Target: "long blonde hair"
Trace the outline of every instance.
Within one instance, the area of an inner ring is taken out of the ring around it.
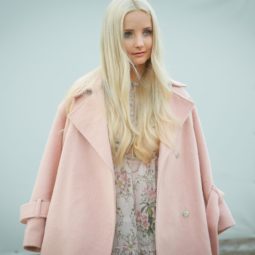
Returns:
[[[100,68],[102,77],[102,83],[104,91],[108,130],[109,139],[112,151],[113,161],[115,165],[122,165],[124,157],[126,153],[131,151],[136,157],[148,164],[159,150],[160,140],[173,149],[176,131],[179,124],[178,119],[175,119],[170,108],[171,90],[172,84],[162,60],[162,48],[157,18],[150,4],[145,0],[112,0],[107,9],[102,24],[100,43],[101,56],[101,64]],[[151,57],[146,63],[142,77],[140,77],[138,72],[126,53],[123,47],[123,24],[125,15],[130,12],[138,10],[141,10],[151,15],[153,31],[153,41]],[[131,83],[130,76],[131,67],[139,78],[139,86],[136,87],[136,94],[139,110],[137,113],[137,126],[132,125],[129,106],[129,95]],[[79,82],[75,89],[70,90],[68,97],[70,100],[75,94],[84,92],[86,84]]]

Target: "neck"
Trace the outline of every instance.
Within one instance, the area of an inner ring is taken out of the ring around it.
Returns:
[[[133,69],[131,69],[130,76],[131,81],[133,82],[137,82],[139,81],[135,72]],[[136,67],[136,68],[140,76],[142,76],[144,69],[144,65],[141,66],[141,65],[137,66]]]

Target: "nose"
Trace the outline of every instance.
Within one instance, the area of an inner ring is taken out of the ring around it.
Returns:
[[[135,41],[135,45],[136,47],[140,47],[144,45],[144,41],[143,36],[139,35],[137,37],[136,35]]]

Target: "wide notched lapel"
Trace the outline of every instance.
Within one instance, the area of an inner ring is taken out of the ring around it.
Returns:
[[[171,110],[172,114],[180,121],[180,125],[179,134],[185,121],[189,115],[194,105],[194,102],[189,98],[183,95],[180,88],[182,85],[174,82],[172,88],[173,93],[169,103]],[[165,163],[170,164],[174,157],[169,157],[171,158],[167,161],[169,154],[173,154],[177,158],[179,153],[178,148],[178,142],[175,151],[168,147],[169,146],[162,142],[160,142],[159,154],[158,161],[158,176],[159,174],[161,177],[161,173],[164,168],[168,166],[170,167],[170,165],[165,166]],[[177,137],[178,139],[178,134]]]
[[[103,160],[110,169],[113,169],[113,164],[110,145],[109,140],[105,108],[103,90],[101,89],[95,89],[91,88],[92,93],[85,95],[78,99],[77,103],[74,107],[72,111],[68,114],[70,120],[84,137],[91,145]]]
[[[114,172],[114,168],[109,140],[105,107],[104,92],[101,83],[101,79],[99,78],[88,86],[87,93],[85,92],[81,97],[77,99],[72,111],[68,115],[68,117],[78,130],[91,145],[108,167],[112,171]],[[193,106],[193,101],[187,98],[181,94],[178,87],[173,86],[173,96],[170,102],[170,107],[172,107],[172,113],[176,116],[181,120],[182,125],[188,116]],[[160,172],[160,168],[163,168],[165,162],[170,152],[175,154],[168,146],[161,142],[159,150],[158,166]]]

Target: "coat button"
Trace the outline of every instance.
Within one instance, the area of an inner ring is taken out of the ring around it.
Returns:
[[[182,213],[183,217],[187,217],[191,214],[190,213],[188,210],[184,210]]]

